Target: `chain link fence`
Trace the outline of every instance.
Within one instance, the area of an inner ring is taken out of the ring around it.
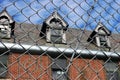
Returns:
[[[0,19],[0,80],[119,80],[120,78],[120,22],[120,0],[0,0],[0,12],[1,10]]]

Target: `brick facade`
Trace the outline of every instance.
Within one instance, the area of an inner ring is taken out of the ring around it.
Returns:
[[[49,76],[50,72],[50,69],[48,68],[49,62],[49,58],[46,56],[33,55],[25,54],[19,54],[16,53],[9,55],[8,72],[8,78],[12,79],[13,80],[15,79],[20,80],[27,80],[25,79],[29,80],[27,79],[32,80],[36,79],[39,80],[49,80],[50,78],[50,74]]]
[[[15,79],[20,80],[29,80],[27,79],[31,80],[35,79],[40,80],[51,80],[52,76],[51,78],[51,71],[50,62],[51,62],[48,56],[32,55],[26,54],[22,54],[14,53],[10,55],[9,54],[8,70],[8,76],[6,76],[10,79],[15,80]],[[70,66],[68,74],[70,80],[87,80],[85,79],[94,80],[106,80],[106,76],[104,66],[103,68],[103,63],[105,63],[101,60],[93,59],[95,60],[76,58],[78,59],[74,59],[71,66]]]
[[[85,79],[90,80],[106,80],[106,76],[104,66],[103,68],[103,63],[105,63],[101,60],[96,60],[84,59],[76,58],[78,59],[74,59],[71,66],[69,70],[70,79],[73,80],[87,80]]]

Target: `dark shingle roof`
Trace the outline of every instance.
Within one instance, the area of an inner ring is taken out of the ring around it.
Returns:
[[[57,45],[51,44],[46,42],[45,38],[39,36],[41,29],[41,25],[37,25],[24,23],[16,23],[15,26],[14,32],[15,36],[13,38],[9,39],[2,39],[3,42],[9,42],[11,43],[26,44],[43,46],[44,45],[49,46],[64,47],[69,47],[79,49],[83,49],[98,50],[103,49],[96,46],[97,45],[92,44],[89,42],[87,42],[88,37],[89,37],[92,32],[93,31],[81,30],[82,29],[68,28],[68,30],[66,32],[67,43],[65,44],[55,44]],[[120,51],[120,34],[114,34],[116,33],[112,34],[111,33],[110,39],[111,47],[111,51]]]

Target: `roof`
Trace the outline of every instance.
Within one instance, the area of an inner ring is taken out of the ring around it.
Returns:
[[[15,43],[20,44],[38,45],[41,46],[45,45],[46,46],[52,46],[59,47],[68,48],[81,49],[96,50],[105,50],[103,49],[98,47],[93,44],[92,44],[89,42],[87,42],[88,37],[89,37],[92,32],[92,31],[78,29],[72,28],[68,28],[66,32],[67,43],[65,44],[55,44],[47,43],[44,37],[40,37],[39,35],[41,30],[42,25],[38,25],[23,23],[16,23],[15,26],[14,32],[15,36],[13,38],[9,39],[2,39],[3,42]],[[109,35],[111,46],[111,51],[120,51],[120,42],[117,40],[120,40],[120,34],[117,34],[113,33],[113,35],[112,33],[110,37]]]
[[[66,27],[68,27],[66,30],[65,29],[66,37],[66,42],[68,43],[64,44],[54,44],[48,43],[44,37],[45,36],[40,36],[40,34],[42,30],[43,24],[45,23],[37,25],[33,24],[25,23],[15,23],[15,27],[13,31],[14,31],[14,36],[10,39],[1,39],[1,42],[6,42],[10,43],[23,44],[36,45],[41,46],[45,45],[46,46],[51,46],[60,47],[67,48],[80,49],[97,50],[106,50],[103,48],[97,47],[95,44],[97,43],[92,44],[89,42],[87,40],[93,32],[97,30],[95,27],[95,30],[91,31],[85,30],[80,29],[72,28],[69,27],[68,26],[67,22],[63,20],[61,16],[56,12],[55,12],[45,20],[48,22],[50,18],[50,17],[57,16],[57,18],[62,19],[63,22]],[[120,34],[112,33],[109,37],[111,45],[111,51],[120,51],[120,45],[119,47],[120,43]],[[8,17],[11,21],[12,23],[13,21],[12,17],[8,14],[6,10],[3,10],[0,14],[1,14],[0,16],[3,15],[9,16]],[[100,22],[99,24],[105,29],[106,29],[108,34],[109,34],[109,32]],[[99,27],[99,26],[97,27],[98,29]]]

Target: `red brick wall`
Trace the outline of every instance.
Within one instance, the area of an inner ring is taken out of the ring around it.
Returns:
[[[14,53],[10,55],[9,56],[8,73],[9,80],[10,79],[15,80],[13,79],[22,80],[26,80],[24,79],[31,80],[35,80],[33,79],[42,80],[51,80],[51,70],[50,68],[52,67],[48,67],[50,64],[50,60],[48,56],[33,55],[25,54],[20,54]],[[85,79],[92,80],[106,80],[106,76],[105,71],[103,65],[104,62],[101,60],[93,59],[95,60],[76,58],[78,59],[74,59],[71,66],[70,66],[68,75],[70,79],[71,80],[87,80]]]
[[[84,59],[76,58],[78,59],[74,59],[71,66],[70,67],[69,71],[70,79],[73,80],[106,80],[106,76],[104,68],[102,64],[105,63],[103,61],[99,60],[92,60],[94,59],[90,60],[88,59]]]
[[[35,80],[33,79],[42,80],[50,80],[50,68],[48,68],[49,62],[50,62],[48,57],[46,56],[35,55],[23,54],[19,54],[15,53],[10,55],[9,56],[8,72],[8,77],[13,80],[15,79],[20,80],[26,80],[24,79],[31,80]]]

